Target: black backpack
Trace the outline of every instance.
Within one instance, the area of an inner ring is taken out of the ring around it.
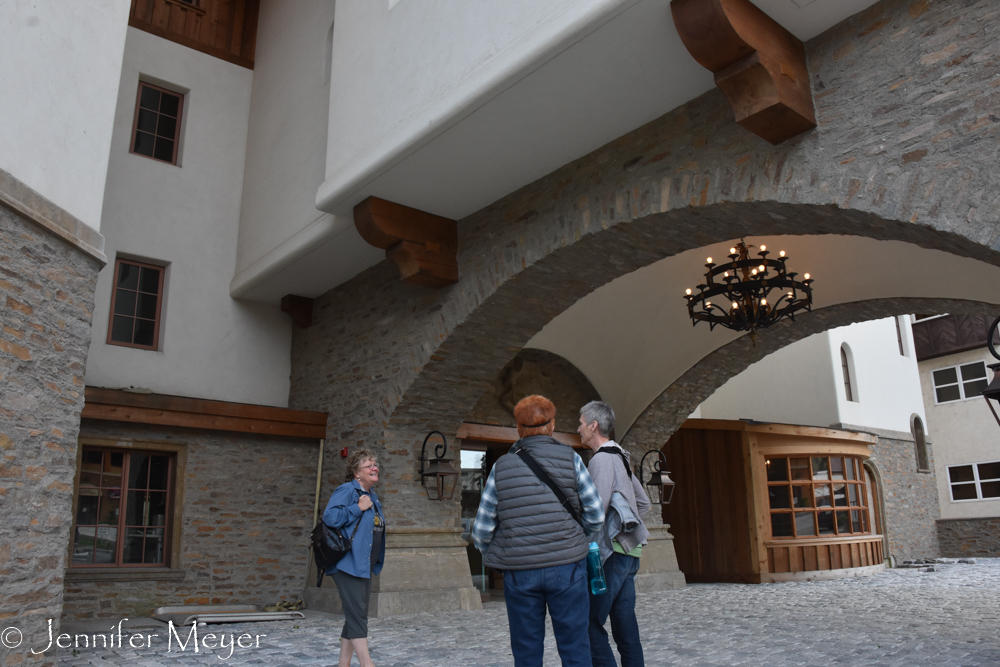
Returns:
[[[337,563],[351,550],[353,539],[357,532],[361,522],[360,517],[349,538],[343,528],[333,528],[321,521],[314,527],[310,537],[312,550],[317,568],[317,587],[320,587],[326,569]]]

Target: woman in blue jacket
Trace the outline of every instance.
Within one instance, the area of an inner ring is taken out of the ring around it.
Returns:
[[[361,667],[373,667],[367,643],[368,609],[371,587],[371,576],[379,574],[383,565],[385,546],[385,523],[380,503],[372,488],[378,482],[379,468],[374,454],[368,449],[359,449],[348,459],[346,482],[334,491],[323,514],[323,521],[332,528],[344,528],[348,535],[354,533],[351,550],[338,562],[326,570],[326,574],[332,576],[337,586],[346,618],[341,637],[340,667],[350,667],[352,655],[356,652]]]

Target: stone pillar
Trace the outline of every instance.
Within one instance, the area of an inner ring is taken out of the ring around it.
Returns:
[[[46,655],[31,653],[45,648],[48,642],[47,619],[52,619],[54,633],[58,631],[63,602],[63,581],[69,546],[78,431],[84,400],[84,374],[89,347],[94,295],[98,273],[104,263],[102,236],[0,169],[0,302],[3,314],[0,335],[0,503],[0,628],[7,628],[0,647],[0,665],[52,664]]]
[[[686,587],[686,580],[678,565],[672,536],[668,531],[669,525],[663,524],[659,514],[659,506],[654,505],[645,521],[650,534],[647,544],[643,548],[640,560],[640,568],[636,578],[636,588],[638,593],[648,593],[679,589]],[[656,516],[652,516],[655,511]]]

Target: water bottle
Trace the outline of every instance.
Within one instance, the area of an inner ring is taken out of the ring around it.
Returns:
[[[587,559],[588,576],[590,587],[590,592],[594,595],[600,595],[606,593],[607,589],[605,577],[601,560],[599,547],[596,542],[591,542],[589,548]]]

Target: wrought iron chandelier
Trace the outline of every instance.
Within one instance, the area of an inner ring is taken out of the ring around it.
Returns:
[[[750,249],[757,246],[747,245],[743,239],[730,249],[729,262],[715,264],[711,257],[707,257],[705,283],[697,285],[698,294],[687,288],[685,296],[693,326],[702,321],[708,322],[711,331],[717,325],[736,331],[747,331],[754,345],[756,330],[765,328],[787,316],[794,321],[794,314],[799,311],[811,311],[812,302],[811,277],[807,272],[802,280],[797,280],[797,273],[787,271],[785,251],[780,251],[778,258],[770,258],[765,245],[760,246],[757,258],[750,258]]]

